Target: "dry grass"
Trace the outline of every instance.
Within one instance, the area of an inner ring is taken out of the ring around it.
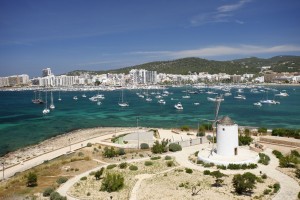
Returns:
[[[86,156],[89,151],[85,149],[80,150],[86,155],[79,157],[77,152],[73,154],[69,155],[64,155],[56,159],[49,161],[24,172],[18,174],[6,181],[0,183],[0,199],[6,199],[10,197],[13,199],[17,199],[17,197],[22,196],[22,197],[35,195],[33,194],[38,193],[42,193],[46,187],[58,187],[56,180],[61,176],[65,176],[69,178],[73,176],[84,172],[97,166],[97,162],[92,160],[88,160]],[[36,187],[26,187],[27,175],[29,172],[33,172],[37,174],[38,184]],[[68,167],[75,170],[66,170],[62,168]],[[70,160],[78,160],[72,162]]]
[[[145,166],[145,162],[131,163],[126,169],[120,169],[117,167],[109,170],[105,170],[105,173],[110,172],[115,172],[119,173],[123,175],[125,180],[124,181],[125,185],[120,191],[111,193],[100,191],[99,190],[101,186],[101,180],[96,181],[94,176],[88,176],[86,181],[80,181],[73,185],[69,191],[71,194],[80,199],[109,199],[111,195],[115,199],[129,199],[131,191],[136,182],[135,176],[139,174],[154,174],[164,170],[171,169],[166,165],[166,161],[162,158],[159,160],[152,161],[153,165],[149,166]],[[132,171],[128,169],[130,165],[134,165],[138,167],[138,171]],[[90,196],[86,195],[90,192]]]
[[[233,175],[224,178],[224,181],[222,187],[211,187],[215,180],[213,177],[203,175],[203,172],[196,171],[194,170],[192,174],[187,174],[183,169],[180,173],[178,169],[164,174],[157,175],[149,179],[144,180],[141,185],[138,195],[138,199],[144,200],[153,199],[169,200],[170,199],[174,200],[189,199],[213,199],[211,200],[220,199],[224,200],[229,199],[254,199],[255,196],[259,197],[259,199],[271,199],[271,195],[263,195],[263,191],[268,188],[268,185],[272,185],[277,182],[269,178],[264,180],[264,183],[257,183],[252,195],[253,196],[238,196],[233,193],[234,189],[231,182],[233,177]],[[196,186],[197,189],[201,189],[198,195],[192,196],[192,186]],[[181,185],[182,187],[178,187]]]

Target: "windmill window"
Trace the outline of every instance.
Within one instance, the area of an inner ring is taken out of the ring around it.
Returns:
[[[225,131],[225,128],[221,129],[224,131]]]

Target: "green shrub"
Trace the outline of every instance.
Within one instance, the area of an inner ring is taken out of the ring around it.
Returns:
[[[112,192],[120,190],[124,185],[124,178],[121,174],[113,173],[107,173],[105,177],[104,177],[102,182],[101,189],[99,190],[103,191]]]
[[[152,153],[159,154],[164,153],[162,152],[167,152],[168,150],[168,140],[163,139],[161,142],[160,144],[160,142],[156,140],[154,143],[154,144],[151,149]]]
[[[165,155],[165,160],[172,160],[172,157],[167,155],[166,157]]]
[[[130,165],[129,169],[133,171],[137,171],[138,169],[138,167],[134,165]]]
[[[169,151],[174,152],[179,151],[183,150],[182,149],[181,145],[175,143],[171,143],[169,146]]]
[[[180,129],[182,130],[180,131],[189,131],[189,126],[185,125],[183,127],[182,125]]]
[[[65,183],[68,179],[67,177],[66,177],[60,177],[55,181],[59,184]]]
[[[261,176],[262,178],[263,179],[267,179],[267,175],[265,173]]]
[[[217,169],[227,170],[226,169],[228,168],[224,165],[217,165]]]
[[[276,150],[273,150],[272,152],[276,157],[277,158],[279,159],[283,157],[283,155],[280,151]]]
[[[271,189],[265,189],[263,193],[264,195],[268,195],[271,191]]]
[[[124,169],[127,168],[128,164],[125,162],[121,163],[120,162],[119,167],[120,169]]]
[[[171,161],[167,161],[166,164],[169,168],[170,167],[174,166],[174,162],[170,160]]]
[[[91,195],[89,191],[87,194],[87,196],[90,196]]]
[[[114,164],[111,164],[107,166],[106,169],[112,169],[116,167],[118,165]]]
[[[101,178],[102,174],[103,176],[104,171],[104,167],[101,168],[101,169],[95,172],[95,176],[94,174],[96,180],[102,179]]]
[[[193,173],[193,170],[189,168],[185,168],[185,172],[190,174]]]
[[[257,178],[255,175],[249,172],[247,172],[243,174],[244,175],[238,174],[234,175],[233,179],[232,180],[233,186],[235,190],[236,193],[240,194],[247,193],[251,193],[253,188],[255,187],[255,185]]]
[[[194,154],[197,158],[199,151],[196,151]]]
[[[238,140],[239,138],[239,145],[251,145],[249,144],[253,141],[253,137],[252,139],[251,137],[246,135],[246,136],[239,135]]]
[[[291,153],[292,156],[300,157],[300,155],[298,151],[294,150],[292,150]]]
[[[56,190],[53,189],[55,188],[49,187],[45,189],[43,193],[43,196],[46,197],[50,196],[50,194]]]
[[[88,177],[84,176],[79,179],[82,181],[87,180],[87,178]]]
[[[152,157],[149,159],[154,160],[158,160],[162,158],[159,156],[155,156],[157,157]]]
[[[29,187],[33,187],[37,186],[37,176],[34,172],[30,172],[27,177],[27,186]]]
[[[79,157],[83,157],[84,155],[84,153],[83,152],[79,152],[78,155]]]
[[[87,147],[92,147],[92,143],[87,143]]]
[[[210,173],[210,170],[204,170],[203,174],[206,175],[210,175],[211,171]]]
[[[93,171],[89,173],[90,176],[94,176],[96,172],[94,171]]]
[[[203,164],[205,163],[201,160],[197,160],[197,164]]]
[[[298,199],[300,199],[300,191],[298,194]]]
[[[263,127],[259,127],[261,128],[258,128],[258,132],[261,133],[267,133],[267,128]]]
[[[264,165],[268,165],[270,160],[270,157],[267,155],[263,153],[259,153],[259,158],[260,158],[258,162],[259,163],[263,164]]]
[[[141,149],[149,149],[149,145],[146,143],[141,143],[140,146]]]
[[[50,200],[67,200],[67,198],[62,196],[57,192],[52,192],[50,195]]]
[[[153,163],[152,161],[145,161],[144,165],[146,166],[150,166],[154,164]]]
[[[109,147],[111,148],[105,147],[104,149],[103,156],[109,158],[115,157],[118,153],[115,151],[114,147]]]
[[[275,183],[273,186],[273,192],[276,193],[278,192],[280,188],[280,184],[279,183]]]
[[[121,149],[118,149],[118,155],[125,155],[125,150],[123,148],[119,148]]]

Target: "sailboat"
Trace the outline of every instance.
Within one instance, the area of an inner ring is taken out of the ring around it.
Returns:
[[[58,101],[61,101],[62,100],[60,96],[60,90],[59,92],[59,96]]]
[[[36,92],[38,91],[34,91],[35,97],[36,98],[32,99],[32,102],[35,104],[43,104],[44,103],[40,96],[40,91],[39,94],[39,98],[36,97]]]
[[[50,111],[47,106],[47,90],[45,94],[46,94],[45,97],[46,95],[45,107],[43,111],[41,112],[45,115],[49,113],[50,113]]]
[[[190,98],[190,95],[188,95],[188,90],[186,86],[186,92],[185,90],[186,94],[187,95],[182,96],[182,98]]]
[[[123,107],[127,107],[130,105],[126,102],[124,102],[123,91],[123,90],[122,88],[121,95],[121,102],[118,103],[119,106]]]
[[[260,100],[260,103],[263,104],[280,104],[280,102],[278,101],[268,99],[268,91],[267,93],[266,91],[267,97],[265,100]]]
[[[50,109],[55,109],[55,107],[53,101],[53,94],[51,90],[51,100]]]

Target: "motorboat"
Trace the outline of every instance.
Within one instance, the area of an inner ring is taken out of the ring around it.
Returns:
[[[220,97],[213,98],[209,97],[207,97],[207,100],[210,101],[215,102],[220,101],[224,101],[224,99]]]
[[[243,95],[238,94],[238,95],[233,98],[238,99],[246,100],[245,99],[247,98]]]
[[[275,96],[279,96],[284,97],[289,96],[287,92],[283,90],[283,91],[278,94],[275,94]]]
[[[148,96],[145,100],[149,102],[151,102],[153,100],[149,97]]]
[[[199,102],[195,102],[194,105],[200,105],[200,103]]]
[[[260,103],[263,104],[280,104],[280,102],[278,101],[272,100],[266,99],[268,100],[260,100]]]
[[[86,98],[86,95],[84,94],[81,96],[84,98]]]
[[[166,104],[165,100],[161,99],[157,102],[161,104]]]
[[[257,102],[252,104],[255,106],[262,106],[262,103],[261,102]]]
[[[78,100],[78,97],[76,96],[73,97],[74,100]]]
[[[176,103],[174,107],[178,110],[183,110],[183,107],[181,103],[179,101],[177,104]]]

